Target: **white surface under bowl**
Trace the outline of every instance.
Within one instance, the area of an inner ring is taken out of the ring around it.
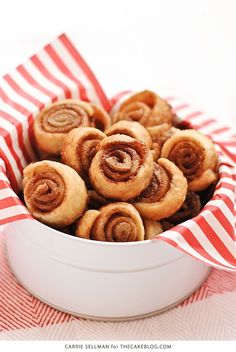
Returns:
[[[97,319],[112,320],[132,319],[150,315],[164,310],[178,303],[199,287],[209,272],[209,267],[169,245],[160,241],[153,240],[125,243],[109,243],[82,239],[67,235],[46,226],[37,221],[28,219],[9,224],[5,227],[7,251],[11,268],[22,285],[38,298],[52,306],[75,315]]]

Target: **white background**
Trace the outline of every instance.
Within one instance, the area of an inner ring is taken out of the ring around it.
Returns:
[[[225,121],[229,124],[235,124],[236,118],[236,0],[100,0],[46,0],[35,1],[23,0],[0,0],[0,75],[6,73],[25,60],[47,43],[63,32],[69,34],[101,82],[106,92],[110,96],[121,90],[150,88],[156,90],[159,94],[175,95],[214,116]]]

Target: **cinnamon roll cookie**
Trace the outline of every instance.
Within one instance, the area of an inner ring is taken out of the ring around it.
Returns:
[[[24,199],[27,207],[34,217],[44,223],[56,227],[64,227],[73,223],[84,212],[87,202],[87,192],[84,181],[81,178],[73,169],[66,165],[57,162],[44,160],[46,161],[36,162],[29,165],[24,169],[23,180],[23,189]]]
[[[209,187],[209,185],[216,181],[218,177],[216,169],[218,160],[216,151],[213,142],[207,137],[201,133],[195,130],[182,130],[171,136],[164,144],[161,151],[161,157],[167,158],[176,164],[188,180],[188,187],[190,191],[198,192],[204,190]]]
[[[36,117],[34,123],[34,133],[36,141],[37,146],[40,151],[52,155],[58,155],[61,153],[61,149],[64,136],[72,129],[78,127],[84,127],[90,125],[90,118],[93,114],[93,108],[87,103],[80,101],[69,99],[61,101],[52,104],[41,111]]]
[[[147,187],[151,180],[153,172],[152,154],[148,147],[143,143],[129,136],[117,134],[103,139],[98,146],[98,150],[92,161],[89,171],[90,180],[95,190],[105,198],[108,198],[125,201],[130,199],[138,195]]]
[[[168,217],[176,212],[182,205],[185,199],[187,191],[187,181],[182,172],[175,164],[167,159],[162,158],[156,163],[154,163],[154,168],[153,175],[151,181],[148,186],[139,196],[132,200],[132,203],[136,208],[139,212],[143,218],[153,220],[160,220]]]
[[[63,141],[61,157],[63,162],[71,167],[77,171],[85,181],[88,185],[89,183],[88,171],[91,164],[92,160],[96,153],[96,149],[102,139],[103,139],[107,136],[104,133],[97,129],[92,127],[80,127],[72,130],[66,135]]]
[[[75,234],[79,237],[100,241],[119,242],[127,242],[144,240],[144,228],[142,220],[137,210],[130,204],[123,202],[117,202],[105,206],[97,210],[88,210],[80,220],[78,221]]]

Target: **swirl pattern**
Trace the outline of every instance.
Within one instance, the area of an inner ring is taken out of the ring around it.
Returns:
[[[116,202],[102,207],[99,211],[95,210],[91,210],[87,211],[83,217],[79,221],[77,225],[76,231],[76,235],[79,237],[89,238],[95,240],[101,241],[118,242],[127,242],[144,240],[144,228],[142,220],[139,214],[135,208],[130,204],[122,202]]]
[[[187,191],[187,181],[183,174],[175,165],[175,164],[168,160],[161,157],[154,166],[153,176],[150,183],[145,191],[144,191],[137,197],[132,201],[133,204],[145,219],[156,220],[160,220],[168,217],[176,212],[182,205],[185,199]]]
[[[93,113],[92,107],[87,103],[79,101],[73,100],[67,100],[61,101],[53,104],[41,111],[36,117],[34,124],[34,132],[38,148],[41,152],[48,153],[54,155],[60,154],[61,150],[62,142],[64,135],[74,128],[78,127],[89,126],[90,124],[90,117]]]
[[[217,177],[216,171],[217,161],[217,155],[213,143],[209,138],[194,130],[184,130],[176,133],[167,140],[162,147],[161,156],[174,162],[183,173],[187,179],[189,184],[189,190],[194,191],[200,191],[205,189],[212,183],[216,181]]]
[[[106,135],[98,129],[90,127],[81,127],[72,130],[65,136],[62,147],[62,154],[61,154],[63,162],[76,170],[85,180],[88,185],[89,183],[88,171],[91,164],[92,160],[96,153],[96,149],[102,139],[106,137]]]
[[[89,170],[90,180],[97,192],[106,198],[110,198],[124,201],[133,198],[143,191],[148,185],[151,179],[153,171],[152,154],[145,144],[137,140],[125,135],[121,135],[117,134],[103,139],[98,147],[98,151],[93,160]]]
[[[52,161],[45,161],[47,160],[31,164],[24,169],[23,182],[23,190],[25,203],[32,214],[39,220],[55,227],[63,227],[71,224],[81,215],[85,208],[87,201],[87,192],[84,182],[76,172],[68,166]]]
[[[27,195],[30,200],[32,207],[42,212],[50,212],[61,204],[63,200],[65,191],[65,185],[61,175],[56,172],[51,168],[47,168],[47,171],[42,171],[34,176],[31,180],[27,186],[28,193]]]

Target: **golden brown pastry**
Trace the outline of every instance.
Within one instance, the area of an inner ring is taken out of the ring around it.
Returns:
[[[186,196],[185,200],[180,209],[175,213],[166,219],[166,221],[175,225],[183,222],[189,219],[194,217],[199,213],[201,209],[201,205],[200,198],[196,193],[192,192],[188,192]]]
[[[122,120],[127,120],[136,121],[146,127],[158,125],[164,123],[171,123],[173,118],[174,114],[171,107],[164,99],[160,98],[157,94],[153,92],[148,90],[144,90],[133,95],[123,102],[116,113],[112,116],[113,123]]]
[[[158,220],[166,218],[175,213],[182,205],[185,199],[187,191],[187,181],[182,172],[175,165],[175,164],[167,159],[162,158],[156,163],[154,163],[154,169],[153,176],[150,183],[146,189],[139,196],[135,198],[132,202],[143,218],[154,220]]]
[[[161,223],[158,221],[151,220],[145,219],[143,221],[145,232],[145,240],[152,239],[157,235],[163,232],[163,229]]]
[[[152,154],[148,148],[144,143],[125,135],[121,135],[117,134],[103,139],[98,146],[98,151],[92,161],[89,171],[90,181],[97,192],[104,197],[119,200],[125,201],[134,197],[141,193],[148,185],[152,177],[153,169]]]
[[[133,121],[127,121],[121,120],[114,124],[108,129],[105,132],[106,135],[109,136],[117,134],[123,134],[139,140],[144,143],[150,148],[152,144],[152,140],[150,135],[147,131],[140,123]]]
[[[73,223],[83,212],[86,206],[87,200],[87,191],[84,182],[75,170],[66,165],[57,162],[45,160],[40,162],[33,163],[29,165],[24,169],[23,180],[23,187],[24,199],[27,207],[34,217],[44,223],[56,227],[64,227]]]
[[[147,131],[148,131],[152,139],[152,144],[153,160],[155,161],[160,158],[161,153],[161,149],[166,140],[172,136],[175,133],[179,131],[180,130],[167,123],[163,123],[163,124],[151,127],[147,127]]]
[[[72,130],[65,136],[62,147],[62,151],[61,156],[63,162],[77,171],[86,182],[87,184],[89,183],[88,174],[88,170],[91,164],[93,158],[96,153],[96,149],[101,140],[107,136],[98,129],[90,127],[80,127]]]
[[[111,119],[108,113],[102,108],[94,104],[90,104],[93,110],[93,112],[90,118],[90,123],[91,127],[94,127],[102,131],[104,131],[110,127],[111,125]]]
[[[76,225],[75,235],[78,237],[88,239],[90,239],[91,234],[91,230],[94,224],[94,223],[100,214],[100,211],[92,209],[88,210],[87,210],[83,216],[79,219]]]
[[[69,99],[61,101],[52,104],[41,111],[36,117],[34,124],[34,132],[37,146],[40,151],[46,153],[54,155],[58,155],[61,153],[61,149],[64,136],[71,130],[78,127],[85,127],[90,125],[90,117],[93,113],[93,108],[87,103],[80,101]]]
[[[216,170],[217,164],[217,154],[213,143],[210,139],[199,132],[194,130],[184,130],[176,133],[169,138],[164,144],[161,151],[161,157],[167,158],[176,164],[186,177],[188,181],[189,190],[195,192],[203,190],[209,187],[209,185],[217,180],[217,174]]]
[[[165,123],[160,125],[151,127],[147,127],[147,131],[148,131],[152,138],[152,142],[154,143],[158,143],[161,149],[163,145],[166,141],[168,139],[174,134],[180,130],[167,123]]]
[[[102,207],[99,211],[95,210],[90,210],[86,212],[82,218],[78,221],[76,229],[76,236],[86,238],[88,238],[100,241],[119,242],[127,242],[144,240],[144,228],[142,220],[137,210],[130,204],[122,202],[116,202]]]

